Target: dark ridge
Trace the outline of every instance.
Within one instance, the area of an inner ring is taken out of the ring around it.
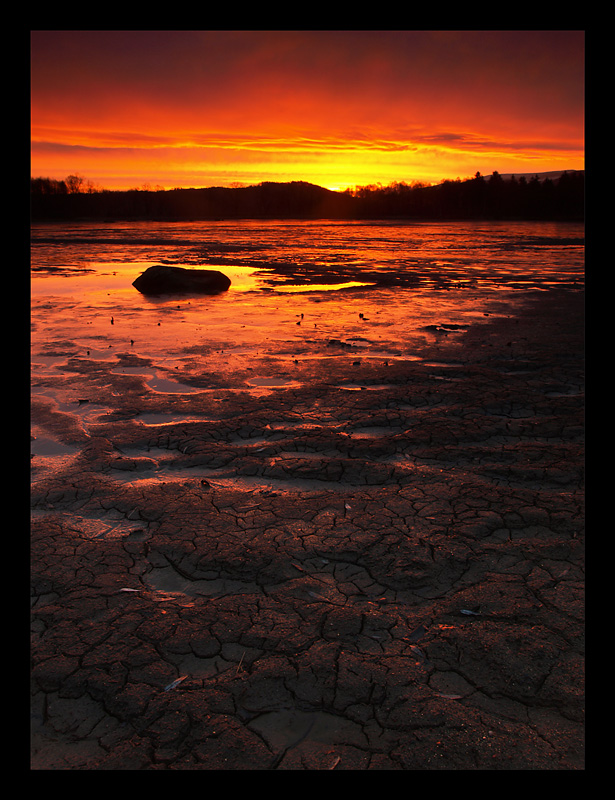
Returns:
[[[179,221],[233,219],[325,219],[358,220],[378,219],[481,220],[559,220],[580,221],[584,220],[585,171],[562,172],[558,178],[518,177],[504,178],[495,172],[487,178],[478,173],[469,180],[446,180],[434,186],[398,182],[385,186],[366,186],[342,192],[336,192],[302,181],[285,183],[265,182],[252,186],[233,188],[217,187],[152,191],[135,189],[126,191],[69,191],[66,183],[45,178],[31,179],[31,221],[99,220],[104,221],[127,220]]]

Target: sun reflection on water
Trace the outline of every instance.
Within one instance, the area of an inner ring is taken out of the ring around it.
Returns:
[[[583,286],[583,226],[515,224],[446,224],[241,221],[212,223],[112,223],[105,225],[35,226],[33,233],[31,295],[33,374],[41,381],[68,370],[70,358],[112,364],[122,355],[148,360],[151,375],[168,380],[176,366],[182,373],[180,383],[192,372],[209,368],[229,373],[252,367],[264,379],[272,359],[284,360],[344,357],[416,359],[416,345],[430,335],[456,335],[454,326],[473,325],[497,313],[501,296],[522,296],[525,289],[546,291],[554,285]],[[180,296],[153,298],[142,296],[131,284],[148,266],[161,263],[221,270],[232,280],[229,292],[213,297]]]

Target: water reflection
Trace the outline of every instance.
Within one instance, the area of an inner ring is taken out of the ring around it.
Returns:
[[[200,389],[185,383],[171,379],[154,371],[145,370],[142,366],[129,367],[121,366],[111,371],[114,374],[127,374],[142,377],[149,388],[154,392],[166,394],[186,394],[199,392]]]
[[[316,283],[312,284],[282,285],[276,286],[276,291],[281,292],[297,293],[306,292],[324,292],[363,287],[375,286],[377,284],[354,281],[334,284],[320,284]]]
[[[417,345],[430,336],[453,336],[461,329],[498,313],[501,296],[523,298],[526,289],[546,291],[555,286],[583,287],[583,225],[552,223],[389,223],[223,221],[207,223],[134,223],[35,225],[32,231],[32,373],[40,386],[74,369],[118,371],[127,355],[147,361],[148,389],[171,393],[203,391],[183,381],[206,370],[231,377],[252,366],[258,378],[270,377],[272,359],[300,360],[348,357],[416,359]],[[157,263],[218,269],[231,277],[230,291],[215,297],[144,297],[131,284],[147,267]],[[182,371],[174,380],[169,371],[177,366]],[[270,388],[241,382],[255,390]]]

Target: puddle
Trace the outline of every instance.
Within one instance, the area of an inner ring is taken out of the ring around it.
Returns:
[[[184,394],[197,393],[203,390],[186,384],[159,377],[155,377],[148,381],[147,384],[153,391],[160,393],[179,393]]]
[[[37,435],[31,434],[30,451],[30,469],[33,483],[49,475],[73,468],[82,448],[78,445],[72,444],[68,445],[50,436],[44,435],[39,435],[37,430]]]
[[[212,264],[208,264],[208,269],[217,269],[227,275],[231,282],[228,292],[242,292],[255,291],[262,288],[265,277],[274,271],[262,267],[256,268],[251,266],[245,267],[234,265],[224,264],[218,265]]]
[[[274,290],[277,292],[291,293],[325,291],[335,291],[350,288],[375,286],[376,284],[372,283],[368,283],[351,281],[337,284],[296,284],[284,286],[276,285]]]
[[[115,352],[110,352],[111,348],[109,344],[105,350],[102,349],[88,348],[85,353],[87,357],[96,360],[109,361],[117,357],[116,356]]]
[[[120,367],[112,370],[112,374],[128,374],[143,377],[146,381],[147,386],[156,392],[166,394],[170,393],[181,394],[197,393],[203,390],[196,387],[166,378],[160,376],[158,373],[149,371],[140,366],[132,367]]]
[[[67,415],[73,419],[86,436],[90,435],[88,427],[91,423],[95,422],[104,414],[108,413],[110,407],[97,403],[91,402],[86,398],[67,400],[59,399],[60,390],[43,387],[31,387],[32,411],[31,421],[36,425],[36,401],[44,400],[46,405],[49,400],[49,405],[54,407],[55,411]]]
[[[155,376],[155,372],[150,371],[145,367],[141,365],[136,366],[119,366],[112,370],[111,369],[112,374],[121,374],[136,375],[150,378]]]
[[[31,370],[33,375],[56,375],[59,363],[65,365],[67,360],[67,356],[47,356],[38,354],[32,357]]]
[[[50,456],[59,456],[74,455],[81,451],[79,447],[72,445],[67,445],[52,438],[43,436],[38,436],[31,441],[31,454],[37,456],[49,457]]]
[[[300,387],[300,383],[291,379],[279,378],[254,378],[247,381],[248,385],[254,386],[260,388],[285,388]]]

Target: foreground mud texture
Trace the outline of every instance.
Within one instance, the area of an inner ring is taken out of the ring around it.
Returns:
[[[114,376],[115,384],[85,360],[74,366],[75,395],[104,397],[114,407],[85,433],[65,414],[38,399],[33,418],[77,453],[60,472],[34,473],[32,539],[32,769],[391,770],[584,770],[583,485],[583,293],[556,291],[537,294],[513,316],[486,321],[460,333],[436,332],[422,354],[429,362],[301,359],[287,371],[301,385],[258,394],[206,391],[156,400],[136,375]],[[186,421],[143,424],[144,411],[182,414]],[[210,373],[193,379],[194,387],[216,388]]]

